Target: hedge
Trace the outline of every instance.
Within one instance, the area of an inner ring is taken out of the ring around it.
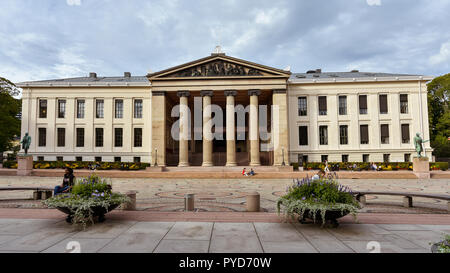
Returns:
[[[353,170],[353,165],[356,164],[358,170],[370,170],[370,163],[356,162],[329,162],[327,167],[331,170],[334,167],[338,166],[338,170]],[[376,162],[374,163],[384,171],[409,170],[413,170],[413,162],[394,162],[386,163]],[[324,163],[310,162],[303,164],[304,170],[322,170],[326,167]],[[449,165],[448,162],[435,162],[430,164],[430,170],[440,170],[444,171],[448,170]]]
[[[97,170],[144,170],[151,165],[147,163],[140,163],[118,162],[102,162],[98,163],[94,162],[80,162],[70,161],[66,162],[56,161],[36,161],[32,163],[34,169],[62,169],[68,167],[75,169],[89,169],[89,166],[92,166],[98,164]],[[5,161],[3,165],[4,168],[9,168],[13,169],[17,168],[17,161]]]

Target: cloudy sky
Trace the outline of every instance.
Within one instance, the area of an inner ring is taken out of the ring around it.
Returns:
[[[216,45],[220,44],[227,55],[282,69],[291,66],[292,72],[305,72],[310,69],[321,68],[325,71],[349,71],[353,69],[372,72],[410,73],[429,75],[450,73],[450,1],[446,0],[287,0],[280,1],[252,0],[147,0],[0,0],[0,76],[8,78],[14,82],[85,76],[90,72],[96,72],[101,76],[118,76],[129,70],[134,75],[144,75],[150,70],[154,72],[210,55]]]

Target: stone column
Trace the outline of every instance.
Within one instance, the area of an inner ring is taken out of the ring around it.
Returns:
[[[152,152],[151,150],[152,158],[152,165],[156,165],[160,167],[165,167],[166,163],[166,156],[165,158],[166,150],[166,92],[162,91],[152,91],[152,141]]]
[[[272,133],[274,148],[274,166],[282,166],[284,161],[285,166],[289,166],[289,152],[288,133],[289,135],[288,126],[287,103],[287,98],[286,89],[281,89],[279,90],[273,90],[273,124]]]
[[[259,106],[258,97],[262,92],[259,90],[250,90],[248,93],[250,97],[250,102],[249,125],[249,129],[250,151],[250,166],[261,166],[260,159],[260,154],[259,131],[259,123],[258,108]]]
[[[203,162],[202,167],[209,167],[213,166],[213,159],[212,155],[213,149],[213,135],[210,127],[206,128],[207,123],[211,120],[212,113],[211,104],[211,100],[213,95],[213,91],[201,91],[201,95],[203,98]]]
[[[190,112],[188,106],[188,98],[191,94],[187,91],[181,91],[177,93],[177,94],[180,99],[180,121],[179,144],[179,163],[178,167],[188,167],[189,165],[189,114]]]
[[[232,167],[237,166],[236,158],[235,125],[235,96],[237,95],[237,91],[229,90],[231,91],[225,91],[226,101],[226,129],[227,151],[227,160],[226,167]]]

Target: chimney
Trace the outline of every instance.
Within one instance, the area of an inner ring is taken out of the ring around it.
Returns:
[[[130,78],[131,77],[131,73],[129,72],[124,72],[124,77],[126,78]]]
[[[97,74],[93,72],[92,71],[89,75],[90,78],[97,78]]]
[[[322,69],[316,69],[316,73],[322,73]]]

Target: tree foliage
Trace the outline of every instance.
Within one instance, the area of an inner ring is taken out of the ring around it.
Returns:
[[[12,149],[12,142],[14,138],[20,135],[20,125],[21,123],[17,116],[20,112],[21,106],[21,100],[16,99],[13,97],[19,94],[17,87],[11,82],[4,78],[0,77],[0,153]]]
[[[449,106],[450,94],[450,73],[436,78],[428,84],[428,97],[429,115],[429,119],[431,134],[431,144],[434,149],[434,154],[438,157],[450,157],[450,141],[448,141],[448,137],[450,137],[450,110]]]

